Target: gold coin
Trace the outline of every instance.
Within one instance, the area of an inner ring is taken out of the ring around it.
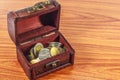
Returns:
[[[39,62],[40,61],[38,57],[37,59],[34,59],[29,62],[32,64],[34,64]]]
[[[34,50],[32,47],[30,51],[30,56],[28,56],[32,59],[35,59]]]
[[[48,5],[51,3],[50,0],[48,0],[44,2],[47,6]]]
[[[30,62],[32,59],[31,55],[28,55],[27,58]]]
[[[50,51],[51,56],[54,56],[60,53],[59,48],[55,47],[52,47]]]
[[[40,51],[43,47],[43,44],[41,43],[37,43],[34,47],[34,53],[36,57],[37,57]]]

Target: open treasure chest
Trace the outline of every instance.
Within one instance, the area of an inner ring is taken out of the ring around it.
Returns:
[[[61,8],[60,4],[57,1],[53,0],[48,0],[50,1],[40,2],[32,6],[21,10],[9,12],[7,17],[8,21],[8,31],[11,38],[13,42],[14,42],[16,46],[17,56],[18,60],[22,67],[24,71],[30,80],[34,80],[42,76],[65,67],[69,65],[73,65],[74,63],[74,53],[75,53],[72,47],[71,46],[64,37],[59,31],[60,10]]]

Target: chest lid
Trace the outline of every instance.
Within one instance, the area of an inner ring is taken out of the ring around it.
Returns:
[[[17,11],[8,13],[7,20],[8,18],[8,31],[11,38],[15,44],[19,44],[30,40],[36,37],[44,35],[51,32],[59,29],[60,12],[60,4],[56,2],[58,1],[52,0],[48,0],[50,1],[40,2],[31,7],[27,8]]]

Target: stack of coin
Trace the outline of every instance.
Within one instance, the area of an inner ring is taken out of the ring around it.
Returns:
[[[28,57],[30,61],[31,64],[33,64],[40,61],[41,60],[36,59],[38,58],[38,55],[42,48],[44,48],[43,44],[41,43],[37,43],[35,46],[30,49],[30,55],[28,55]]]
[[[54,47],[58,47],[62,46],[62,43],[58,42],[51,42],[49,45],[49,46]]]
[[[30,49],[30,54],[28,56],[30,60],[30,63],[33,64],[34,64],[40,61],[44,60],[53,56],[55,56],[59,54],[64,53],[66,50],[65,46],[63,46],[63,44],[59,42],[50,42],[49,46],[46,48],[45,49],[42,43],[38,43],[33,47]]]
[[[51,52],[51,56],[53,56],[57,55],[61,53],[64,53],[65,51],[63,44],[59,42],[51,42],[49,45],[50,48],[51,46],[50,54]]]

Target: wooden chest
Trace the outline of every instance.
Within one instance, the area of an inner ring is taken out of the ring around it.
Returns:
[[[71,46],[64,37],[59,31],[60,10],[61,8],[60,4],[57,1],[53,0],[49,0],[51,1],[42,2],[38,3],[31,7],[26,8],[21,10],[9,12],[7,16],[8,22],[8,31],[10,36],[12,40],[15,44],[16,46],[17,56],[18,60],[22,67],[24,71],[30,80],[34,80],[42,76],[65,67],[69,65],[73,65],[74,63],[74,53],[75,53],[72,47]],[[45,46],[49,46],[47,45],[51,42],[58,42],[63,43],[67,50],[63,53],[46,59],[34,64],[30,64],[29,60],[27,58],[28,53],[29,55],[30,48],[34,46],[34,45],[39,42],[41,43]],[[56,66],[52,66],[52,64],[56,64]]]

